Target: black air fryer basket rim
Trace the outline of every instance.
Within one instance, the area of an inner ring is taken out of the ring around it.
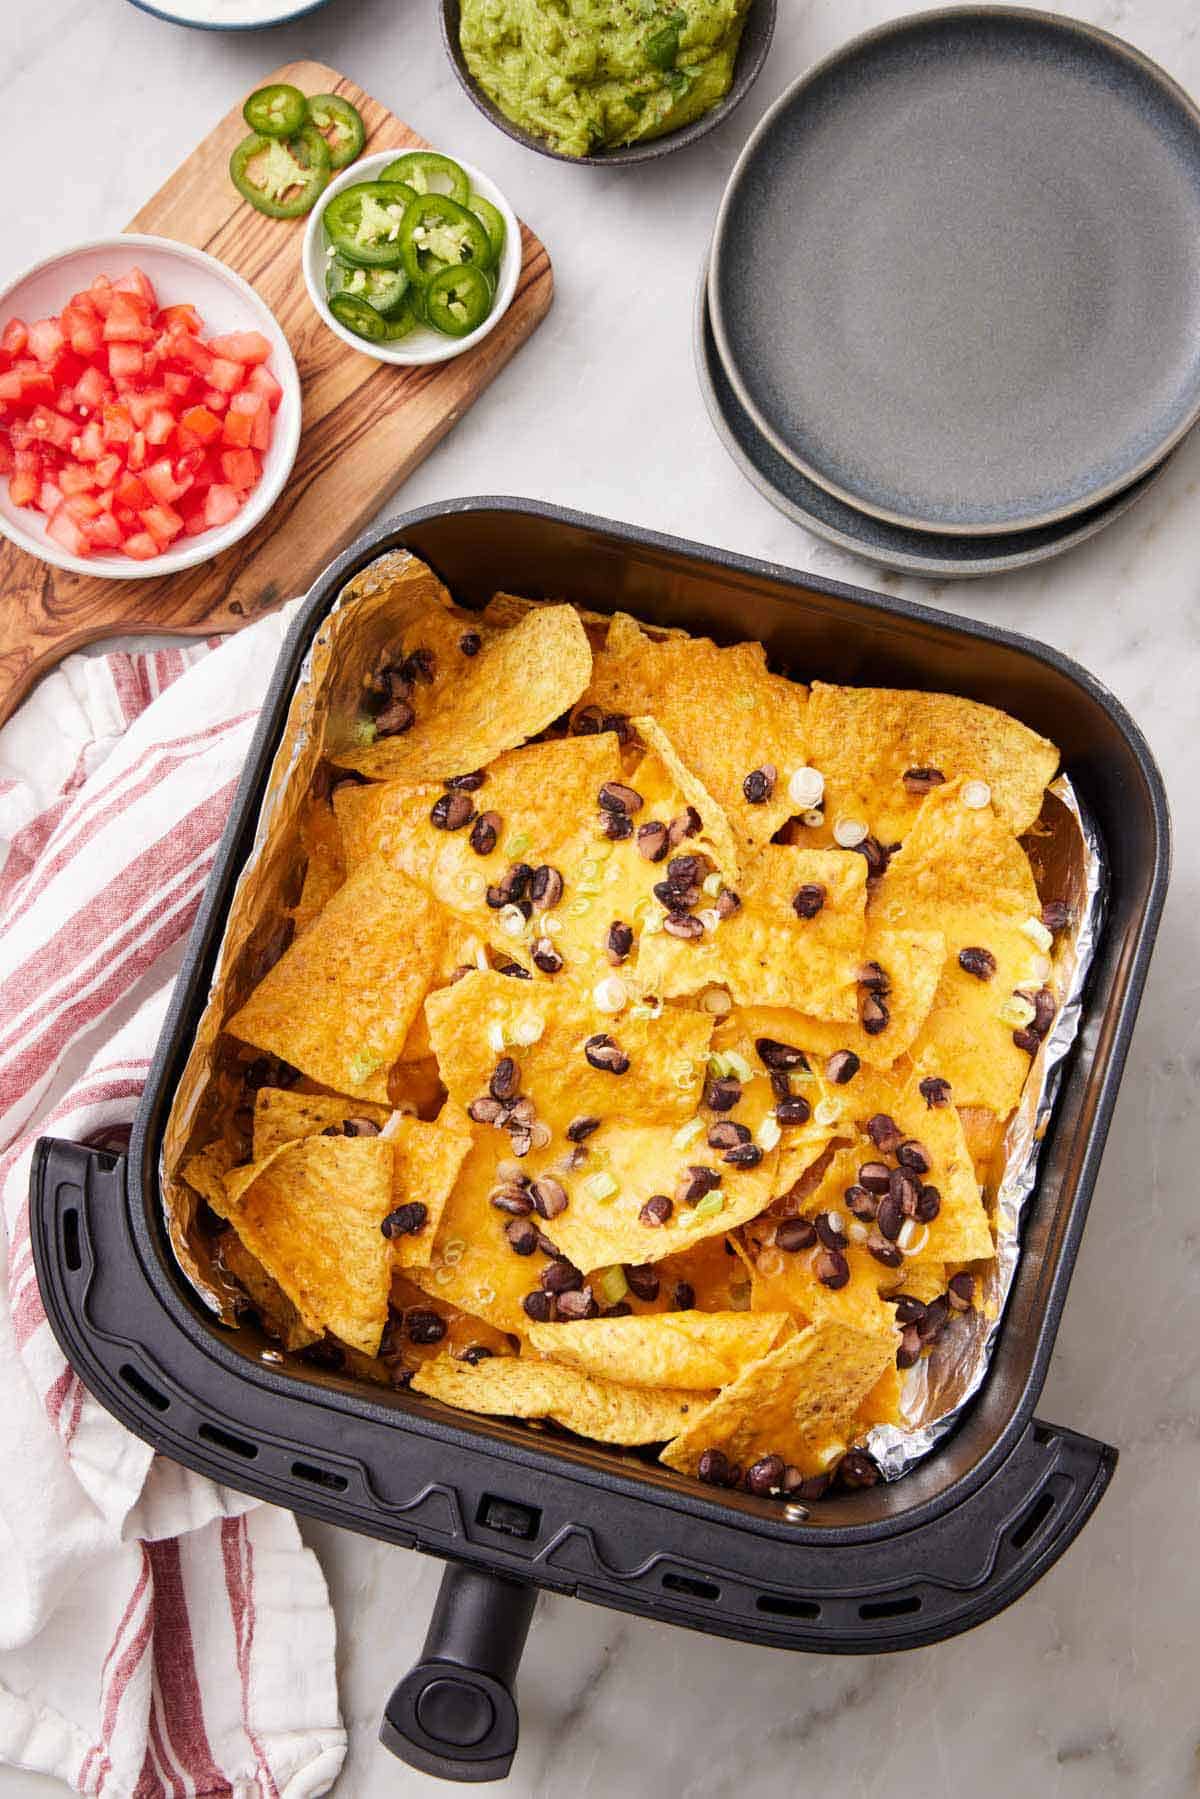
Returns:
[[[729,573],[824,597],[843,600],[887,620],[902,619],[968,640],[982,638],[1044,663],[1083,690],[1126,739],[1144,776],[1160,851],[1134,951],[1135,965],[1120,1003],[1124,1027],[1103,1072],[1076,1181],[1076,1196],[1060,1249],[1042,1275],[1050,1287],[1041,1309],[1036,1350],[1023,1391],[1004,1429],[968,1474],[896,1517],[854,1525],[804,1525],[784,1520],[770,1501],[742,1509],[708,1497],[696,1483],[653,1484],[655,1501],[793,1543],[808,1535],[828,1544],[851,1544],[919,1528],[955,1507],[1002,1463],[1031,1417],[1046,1373],[1120,1078],[1168,877],[1169,816],[1161,779],[1145,738],[1118,700],[1095,677],[1055,649],[994,625],[975,623],[911,602],[674,537],[521,498],[482,496],[429,505],[368,530],[327,568],[306,595],[283,645],[181,971],[131,1137],[130,1176],[147,1182],[142,1205],[132,1207],[133,1227],[144,1272],[169,1310],[187,1299],[186,1330],[204,1340],[207,1353],[244,1377],[303,1401],[315,1396],[310,1381],[251,1361],[220,1336],[175,1264],[162,1224],[156,1172],[161,1128],[208,984],[198,973],[212,966],[228,903],[256,822],[260,798],[302,661],[321,622],[350,578],[425,523],[452,515],[507,514],[547,520],[668,558],[707,563]],[[548,1456],[562,1467],[561,1446],[520,1431],[484,1434],[427,1404],[403,1412],[404,1427],[439,1436],[537,1470]],[[600,1452],[600,1467],[572,1458],[573,1477],[614,1490],[646,1495],[646,1476]],[[332,1385],[315,1390],[321,1401],[352,1413],[368,1410],[395,1426],[402,1418],[359,1388],[342,1393]]]

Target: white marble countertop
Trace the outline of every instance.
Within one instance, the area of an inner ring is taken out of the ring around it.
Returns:
[[[1148,733],[1173,799],[1178,840],[1174,885],[1088,1228],[1040,1413],[1120,1446],[1122,1460],[1109,1496],[1067,1557],[1016,1607],[964,1639],[892,1659],[800,1657],[723,1642],[553,1598],[541,1600],[521,1674],[522,1746],[508,1789],[519,1799],[550,1793],[782,1796],[817,1790],[901,1799],[962,1788],[978,1799],[1172,1796],[1197,1791],[1200,1586],[1194,1515],[1200,1476],[1200,1229],[1195,1220],[1200,1144],[1197,919],[1200,903],[1198,692],[1200,688],[1200,440],[1185,445],[1159,484],[1123,521],[1066,559],[982,584],[934,585],[887,576],[812,539],[778,515],[738,474],[712,432],[693,376],[690,334],[694,284],[722,184],[747,130],[771,98],[818,57],[855,32],[909,9],[880,0],[782,0],[777,41],[757,91],[721,132],[674,158],[613,173],[565,167],[527,153],[492,129],[459,91],[440,46],[433,0],[341,0],[290,27],[247,34],[200,33],[165,25],[119,0],[8,0],[1,33],[8,172],[0,279],[60,245],[118,227],[233,101],[274,65],[307,54],[337,65],[443,147],[486,167],[543,237],[556,264],[557,301],[542,330],[397,497],[396,510],[465,493],[511,492],[546,498],[895,592],[1033,634],[1078,658],[1112,687]],[[396,1764],[374,1741],[383,1700],[420,1646],[441,1569],[426,1559],[315,1526],[307,1530],[331,1581],[339,1621],[341,1684],[352,1747],[337,1793],[359,1799],[445,1788]],[[1200,16],[1192,0],[1075,0],[1071,9],[1131,40],[1200,93]],[[31,1776],[0,1770],[3,1799],[62,1790]]]

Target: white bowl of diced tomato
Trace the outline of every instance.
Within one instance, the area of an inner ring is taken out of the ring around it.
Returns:
[[[209,560],[256,528],[278,498],[291,472],[299,442],[301,405],[299,377],[287,339],[270,310],[241,277],[202,251],[169,240],[131,233],[95,240],[41,261],[0,291],[0,533],[34,556],[73,573],[111,578],[159,577]]]

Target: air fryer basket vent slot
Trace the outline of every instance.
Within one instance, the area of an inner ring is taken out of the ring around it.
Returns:
[[[258,1453],[258,1445],[246,1439],[206,1421],[199,1424],[198,1433],[201,1439],[227,1450],[245,1460],[257,1459]]]
[[[345,1492],[350,1483],[346,1477],[336,1472],[299,1460],[292,1463],[291,1472],[294,1477],[335,1492]]]
[[[717,1601],[720,1597],[721,1587],[715,1583],[679,1573],[671,1572],[663,1575],[661,1581],[662,1588],[669,1591],[676,1592],[695,1598],[710,1601]]]
[[[120,1376],[127,1386],[156,1411],[165,1412],[169,1408],[170,1400],[130,1363],[125,1363],[119,1369]]]
[[[814,1620],[820,1618],[822,1609],[820,1603],[812,1600],[795,1599],[780,1595],[766,1593],[759,1595],[756,1601],[756,1610],[771,1615],[801,1619]]]
[[[1054,1493],[1044,1488],[1026,1511],[1022,1518],[1010,1534],[1008,1543],[1016,1550],[1022,1550],[1031,1540],[1056,1507],[1057,1501]]]
[[[78,1272],[82,1266],[82,1257],[79,1210],[75,1207],[68,1207],[62,1215],[63,1256],[66,1267],[72,1273]]]
[[[863,1621],[879,1620],[912,1614],[920,1611],[922,1607],[921,1597],[916,1593],[891,1599],[865,1602],[858,1607],[858,1615]]]

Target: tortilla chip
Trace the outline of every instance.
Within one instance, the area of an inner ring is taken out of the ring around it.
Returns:
[[[636,972],[644,987],[667,997],[691,994],[710,984],[723,984],[739,1004],[788,1007],[828,1020],[854,1021],[857,1017],[857,973],[863,958],[865,935],[866,863],[863,857],[842,851],[812,851],[770,844],[745,867],[740,884],[741,909],[696,940],[682,940],[661,930],[641,935]],[[826,900],[815,919],[799,919],[791,905],[798,887],[817,882],[826,889]]]
[[[282,1057],[321,1084],[356,1097],[388,1101],[387,1070],[399,1054],[438,961],[445,932],[444,915],[425,892],[378,857],[362,866],[333,897],[317,921],[287,950],[225,1026],[231,1035]]]
[[[482,1361],[475,1366],[444,1356],[422,1367],[413,1378],[412,1389],[456,1408],[505,1417],[551,1419],[579,1435],[598,1441],[630,1446],[664,1442],[686,1426],[691,1416],[709,1404],[711,1392],[658,1392],[594,1378],[572,1368],[520,1358]]]
[[[399,1115],[388,1125],[387,1138],[394,1151],[393,1206],[398,1207],[417,1200],[427,1207],[427,1219],[420,1231],[391,1239],[392,1265],[404,1268],[428,1264],[446,1203],[474,1141],[470,1121],[454,1101],[448,1101],[435,1122]]]
[[[408,1277],[435,1300],[487,1320],[504,1332],[525,1332],[531,1322],[521,1302],[536,1285],[546,1258],[539,1252],[527,1257],[514,1253],[504,1232],[509,1218],[490,1204],[490,1194],[503,1184],[497,1175],[497,1163],[505,1158],[509,1147],[499,1133],[480,1128],[443,1209],[427,1266],[408,1268]]]
[[[217,1241],[215,1257],[218,1266],[226,1271],[242,1288],[268,1335],[277,1338],[285,1349],[295,1351],[306,1347],[318,1340],[321,1334],[305,1325],[298,1310],[277,1282],[242,1242],[234,1226],[223,1232]]]
[[[857,1410],[856,1421],[860,1432],[881,1424],[903,1427],[905,1420],[902,1408],[903,1375],[893,1361],[883,1372],[876,1383],[863,1398]]]
[[[223,1216],[226,1202],[225,1181],[236,1160],[232,1146],[218,1139],[190,1157],[180,1169],[181,1176],[213,1209]]]
[[[826,1322],[784,1340],[775,1350],[749,1366],[663,1451],[660,1460],[683,1473],[696,1474],[701,1455],[709,1448],[721,1448],[732,1463],[745,1468],[764,1455],[777,1454],[806,1474],[823,1471],[823,1451],[854,1431],[858,1406],[895,1356],[895,1337],[867,1334],[842,1323]]]
[[[589,1374],[635,1386],[675,1389],[720,1388],[735,1379],[745,1365],[764,1356],[788,1321],[783,1313],[677,1311],[647,1316],[632,1316],[530,1326],[528,1334],[532,1347],[556,1362],[569,1365]]]
[[[339,828],[331,806],[323,800],[310,805],[301,823],[300,836],[307,858],[301,894],[292,911],[296,935],[302,934],[315,920],[344,881],[346,871]]]
[[[850,1272],[849,1282],[840,1289],[831,1289],[819,1281],[813,1269],[813,1251],[788,1254],[771,1245],[762,1249],[755,1261],[755,1245],[759,1240],[761,1225],[750,1225],[746,1238],[752,1266],[752,1310],[772,1314],[782,1309],[801,1323],[837,1322],[874,1336],[894,1330],[894,1310],[880,1297],[879,1288],[887,1271],[867,1251],[852,1244],[845,1253]]]
[[[1058,748],[1011,716],[957,695],[886,689],[830,686],[816,681],[810,695],[805,723],[811,760],[825,777],[825,835],[839,817],[860,819],[882,843],[904,842],[922,801],[905,790],[902,776],[910,768],[936,768],[951,782],[958,779],[986,781],[1010,831],[1019,834],[1028,829],[1040,814],[1044,791],[1060,764]]]
[[[667,734],[656,719],[646,714],[632,719],[634,728],[651,753],[661,764],[673,788],[671,812],[684,809],[675,803],[675,797],[693,807],[701,818],[701,831],[687,845],[688,851],[701,846],[710,850],[717,869],[732,884],[736,885],[740,863],[739,852],[728,820],[721,806],[683,762]],[[640,792],[639,778],[649,772],[644,761],[633,778],[633,784]]]
[[[549,602],[497,591],[488,602],[479,616],[486,622],[497,628],[506,628],[516,623],[530,611]],[[613,616],[571,602],[586,630],[594,650],[604,648]],[[679,628],[655,625],[641,622],[639,628],[649,637],[656,640],[685,637],[689,634]]]
[[[294,1090],[263,1087],[255,1094],[252,1160],[260,1164],[285,1144],[307,1137],[319,1135],[331,1126],[340,1126],[352,1117],[367,1118],[382,1129],[392,1114],[389,1107],[362,1101],[351,1101],[339,1096],[301,1093]]]
[[[377,780],[437,781],[485,767],[501,753],[540,733],[573,704],[587,684],[593,660],[583,628],[573,608],[564,605],[539,608],[513,627],[486,642],[478,655],[466,661],[452,682],[430,689],[427,701],[416,696],[417,720],[409,731],[334,753],[335,762]]]
[[[987,1107],[963,1106],[958,1108],[960,1121],[978,1181],[986,1187],[995,1172],[1002,1155],[1007,1121],[1000,1118]]]
[[[806,688],[768,671],[762,645],[748,642],[722,649],[708,639],[680,636],[656,642],[632,619],[618,612],[612,620],[604,650],[597,654],[584,702],[633,717],[651,715],[657,719],[684,762],[723,809],[742,851],[762,847],[796,808],[787,793],[789,775],[807,763],[805,723]],[[777,768],[773,797],[758,806],[747,803],[742,784],[749,772],[768,765]]]
[[[714,1021],[705,1013],[665,1008],[659,1017],[633,1017],[632,1008],[615,1017],[597,1010],[591,994],[558,979],[526,983],[490,970],[478,971],[428,996],[426,1011],[433,1046],[447,1090],[465,1107],[488,1092],[489,1081],[501,1056],[511,1056],[518,1064],[521,1093],[533,1101],[539,1117],[557,1133],[579,1115],[677,1121],[695,1114]],[[599,1033],[611,1036],[630,1059],[629,1071],[619,1076],[592,1067],[585,1058],[584,1043]]]
[[[895,1271],[891,1279],[881,1283],[881,1289],[893,1303],[901,1293],[927,1304],[947,1291],[948,1271],[944,1264],[933,1260],[921,1262],[907,1262],[901,1270]]]
[[[413,1281],[408,1273],[393,1266],[390,1295],[390,1318],[382,1352],[393,1369],[414,1368],[445,1355],[460,1356],[469,1351],[484,1351],[495,1358],[516,1354],[514,1339],[485,1320],[438,1296],[427,1293]],[[410,1313],[424,1314],[423,1325],[431,1312],[441,1320],[445,1330],[436,1342],[425,1342],[426,1330],[419,1330],[414,1341],[410,1324]]]
[[[265,1162],[233,1171],[226,1183],[227,1202],[224,1209],[246,1247],[281,1287],[312,1331],[329,1331],[364,1354],[376,1353],[387,1317],[390,1265],[389,1246],[379,1227],[391,1206],[393,1166],[392,1146],[380,1137],[347,1138],[317,1136],[284,1146]]]

